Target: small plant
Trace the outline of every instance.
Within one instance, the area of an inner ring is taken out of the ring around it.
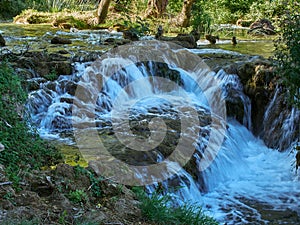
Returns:
[[[92,195],[95,197],[101,197],[102,195],[102,193],[100,185],[99,185],[101,181],[103,181],[104,178],[100,177],[96,177],[92,172],[86,169],[85,168],[78,165],[74,167],[75,172],[75,176],[77,177],[81,174],[84,174],[88,176],[90,181],[91,185],[90,184]]]
[[[49,81],[55,81],[56,80],[58,76],[55,72],[56,71],[52,71],[52,72],[44,76],[44,78],[45,78]]]
[[[217,221],[210,217],[204,214],[202,208],[197,205],[189,204],[177,207],[172,206],[172,199],[170,195],[163,195],[157,192],[152,193],[149,197],[141,188],[134,188],[133,190],[136,194],[141,203],[140,207],[143,215],[149,220],[162,225],[166,224],[170,225],[175,224],[204,225],[202,224],[211,225],[218,225]]]
[[[135,21],[131,21],[131,17],[129,15],[126,21],[125,19],[123,22],[123,24],[127,30],[129,30],[134,33],[138,36],[142,36],[148,33],[149,31],[149,24],[145,22],[139,17],[137,16],[135,19]]]
[[[60,216],[59,219],[59,224],[65,225],[66,223],[67,225],[66,219],[68,215],[67,211],[65,209]]]
[[[68,195],[68,198],[74,203],[84,203],[88,201],[88,197],[87,193],[83,190],[77,190],[73,191],[70,191]]]

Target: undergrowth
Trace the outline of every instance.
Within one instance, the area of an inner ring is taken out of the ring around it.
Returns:
[[[176,207],[172,206],[172,200],[170,195],[162,195],[157,192],[153,193],[149,196],[140,188],[135,188],[133,189],[141,203],[140,205],[141,211],[144,217],[145,217],[149,220],[161,225],[177,225],[181,224],[198,225],[217,225],[218,223],[216,220],[204,214],[203,210],[202,210],[201,206],[194,204],[188,204]]]
[[[24,104],[27,97],[27,93],[22,87],[21,80],[14,72],[14,71],[7,62],[1,62],[0,67],[0,94],[1,98],[0,105],[0,142],[6,147],[0,154],[0,164],[5,166],[8,178],[12,181],[15,187],[18,187],[19,182],[22,180],[22,173],[28,170],[37,169],[54,165],[62,160],[62,156],[57,149],[47,142],[41,139],[36,132],[29,129],[26,123],[26,117],[24,114]]]

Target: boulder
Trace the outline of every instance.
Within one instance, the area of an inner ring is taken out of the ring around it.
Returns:
[[[197,42],[199,38],[199,35],[195,33],[195,34],[191,32],[190,34],[179,34],[175,37],[169,37],[161,36],[157,38],[158,40],[165,41],[169,41],[181,46],[185,47],[186,48],[196,48],[197,46]]]
[[[251,29],[248,32],[248,34],[257,35],[259,36],[264,35],[275,35],[276,33],[275,28],[272,24],[270,20],[266,19],[260,19],[251,24],[249,28]]]

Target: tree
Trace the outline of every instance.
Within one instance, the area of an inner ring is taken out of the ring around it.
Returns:
[[[166,10],[168,4],[168,0],[148,0],[148,5],[146,11],[146,18],[149,17],[157,17],[155,18],[161,17]]]
[[[280,26],[279,26],[281,34],[275,41],[275,57],[277,68],[277,74],[282,80],[286,88],[289,103],[294,106],[300,108],[300,50],[299,46],[300,40],[300,4],[291,0],[289,1],[282,1],[286,7],[286,13],[281,17]]]
[[[188,27],[190,22],[192,7],[195,1],[196,0],[184,0],[181,12],[173,21],[174,21],[176,25],[183,27]]]
[[[98,6],[97,14],[98,20],[98,24],[104,23],[108,13],[108,9],[111,2],[111,0],[101,0]]]

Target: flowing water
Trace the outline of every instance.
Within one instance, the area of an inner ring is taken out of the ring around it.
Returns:
[[[84,123],[84,128],[92,128],[97,131],[109,147],[115,157],[119,157],[129,163],[144,163],[134,158],[134,153],[127,150],[136,146],[130,146],[132,136],[145,134],[142,140],[160,141],[161,135],[167,134],[170,138],[163,146],[170,146],[170,139],[175,147],[181,141],[180,137],[196,134],[198,139],[191,143],[196,150],[192,152],[193,162],[188,170],[180,169],[178,163],[166,163],[165,166],[175,170],[176,175],[163,182],[164,187],[169,188],[179,186],[183,187],[173,192],[178,204],[185,202],[194,202],[202,205],[206,213],[227,224],[262,224],[274,221],[269,224],[295,224],[295,218],[292,223],[288,220],[296,215],[286,213],[280,217],[280,212],[295,211],[300,214],[300,180],[294,169],[294,153],[291,148],[283,152],[267,148],[261,140],[251,134],[251,104],[247,96],[243,94],[240,82],[236,75],[228,74],[221,70],[217,74],[209,71],[204,65],[197,67],[197,73],[179,67],[172,55],[181,54],[179,49],[172,51],[161,51],[160,63],[154,63],[145,55],[141,64],[132,56],[131,61],[121,55],[117,57],[107,57],[87,70],[91,63],[76,63],[74,73],[69,76],[61,75],[57,81],[42,83],[40,89],[31,93],[29,97],[28,108],[33,122],[42,136],[46,138],[57,139],[70,146],[77,144],[72,134]],[[236,97],[243,102],[244,112],[243,124],[239,124],[234,118],[226,118],[213,109],[216,100],[214,94],[222,91],[221,95],[216,94],[220,101]],[[148,164],[164,161],[170,155],[155,145],[155,152],[139,155],[145,157]],[[293,110],[286,121],[286,138],[295,130],[287,128],[296,126],[291,118],[299,116],[299,111]],[[203,120],[187,124],[192,126],[182,131],[183,125],[175,122],[181,120],[193,121],[195,115]],[[128,131],[128,124],[124,124],[122,120],[129,116],[131,128],[137,127],[136,133]],[[213,152],[214,148],[208,148],[213,133],[217,137],[212,141],[217,150]],[[118,131],[127,142],[118,143]],[[147,179],[140,171],[134,175],[139,179]],[[208,166],[203,164],[207,158],[213,158]],[[157,132],[151,132],[151,128],[159,128]],[[154,191],[156,183],[148,188]],[[183,106],[189,108],[182,113]],[[83,91],[78,94],[78,86]],[[115,73],[110,72],[113,65]],[[101,75],[95,79],[95,74]],[[271,112],[267,110],[266,116]],[[156,46],[150,46],[154,50]],[[130,108],[130,112],[125,111]]]

